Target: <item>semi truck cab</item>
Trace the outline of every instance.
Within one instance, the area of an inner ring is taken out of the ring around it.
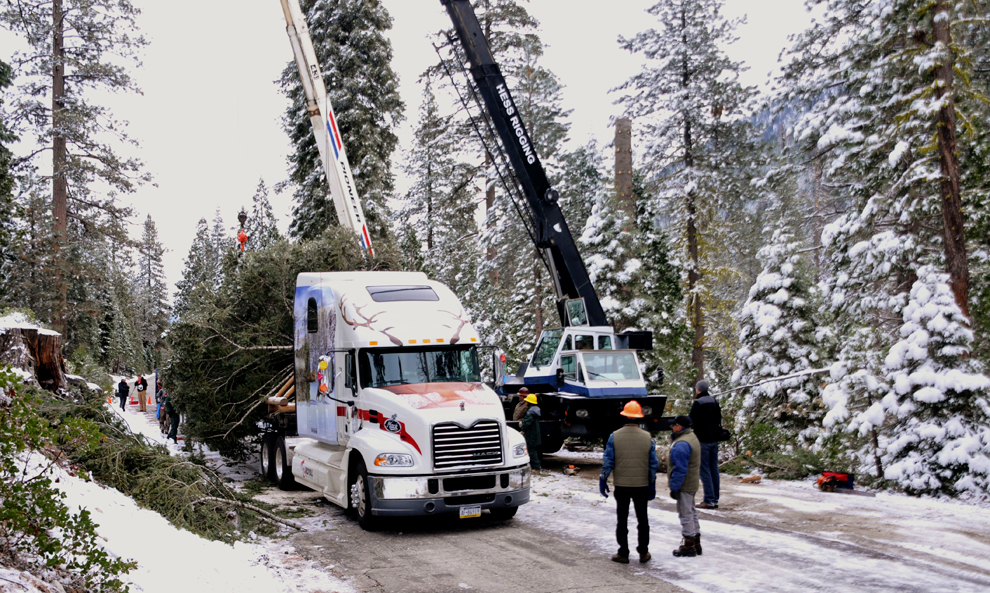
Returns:
[[[506,519],[529,499],[530,479],[527,448],[521,434],[506,425],[499,396],[481,380],[478,359],[479,338],[457,297],[447,287],[418,272],[335,272],[299,274],[295,297],[295,371],[296,425],[301,440],[291,451],[291,472],[296,481],[319,491],[331,502],[355,511],[362,526],[369,527],[387,517],[455,513],[463,517],[479,516],[483,509]]]

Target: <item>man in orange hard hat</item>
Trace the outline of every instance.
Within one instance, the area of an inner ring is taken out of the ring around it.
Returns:
[[[609,492],[607,479],[612,473],[617,507],[617,519],[616,536],[619,548],[611,560],[621,563],[629,563],[628,530],[628,520],[629,506],[632,501],[636,513],[638,528],[638,551],[640,564],[650,560],[647,503],[656,497],[656,473],[658,466],[654,443],[649,433],[640,427],[636,420],[644,417],[640,404],[634,400],[626,403],[620,414],[630,419],[628,423],[610,435],[604,453],[602,474],[600,478],[600,493],[607,498]]]

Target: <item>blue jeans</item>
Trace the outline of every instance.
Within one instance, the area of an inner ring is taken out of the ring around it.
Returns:
[[[703,502],[717,505],[719,498],[720,479],[719,475],[718,454],[718,442],[701,443],[701,454],[700,477],[704,490],[704,495]]]

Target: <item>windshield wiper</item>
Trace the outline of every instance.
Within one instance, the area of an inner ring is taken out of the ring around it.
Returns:
[[[614,380],[605,376],[605,375],[601,374],[588,370],[587,369],[587,374],[602,378],[613,383],[614,385],[618,385],[618,383]]]

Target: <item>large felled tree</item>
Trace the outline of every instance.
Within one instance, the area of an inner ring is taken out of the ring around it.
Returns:
[[[19,82],[15,99],[9,103],[10,121],[15,129],[32,133],[35,150],[21,159],[32,162],[44,154],[50,157],[42,171],[50,171],[53,219],[56,249],[67,248],[79,241],[80,232],[95,232],[109,218],[120,218],[126,214],[116,206],[116,196],[131,192],[147,177],[139,160],[122,154],[120,148],[134,143],[125,133],[126,123],[116,119],[108,108],[92,100],[101,93],[137,92],[129,68],[140,65],[136,54],[146,43],[134,24],[139,11],[129,0],[13,0],[0,7],[0,22],[26,40],[29,49],[13,54],[12,63]],[[60,325],[66,324],[70,296],[71,254],[58,254],[54,274],[58,296],[53,322]],[[74,232],[70,227],[70,219],[86,228]]]
[[[675,257],[685,274],[686,315],[693,333],[692,363],[699,378],[705,375],[705,351],[710,348],[710,323],[724,300],[714,285],[729,274],[724,255],[736,247],[726,222],[727,212],[739,210],[738,203],[749,181],[746,172],[738,170],[746,161],[738,157],[749,134],[743,119],[745,104],[753,92],[737,82],[742,65],[728,57],[724,46],[734,40],[733,31],[738,23],[723,18],[721,0],[662,0],[647,10],[658,20],[657,28],[644,31],[631,38],[619,38],[622,47],[647,58],[642,70],[620,87],[627,115],[635,118],[645,140],[644,162],[657,190],[657,198],[670,219],[667,229],[677,250]]]
[[[389,216],[386,201],[393,191],[394,182],[391,170],[391,158],[397,144],[395,128],[402,117],[404,105],[398,93],[398,79],[391,65],[393,50],[385,33],[391,28],[391,19],[380,0],[302,0],[301,5],[323,74],[329,98],[335,112],[340,133],[373,239],[387,236]],[[290,173],[296,202],[289,234],[301,239],[313,239],[338,222],[305,106],[305,95],[295,62],[291,62],[282,73],[280,85],[291,101],[282,122],[293,148],[289,157]]]

